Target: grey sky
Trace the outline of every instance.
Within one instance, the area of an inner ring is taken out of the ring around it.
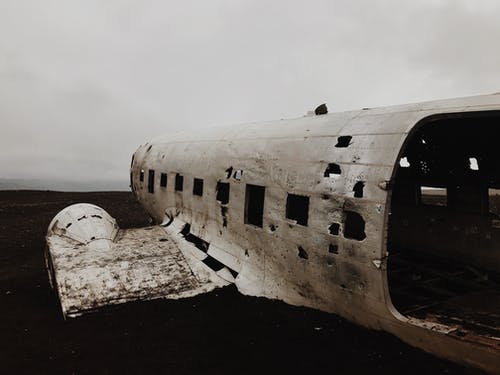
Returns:
[[[500,1],[463,0],[263,1],[258,0],[151,1],[71,0],[49,1],[0,0],[0,177],[55,177],[69,179],[126,179],[131,154],[139,144],[154,136],[181,129],[301,116],[322,102],[327,102],[331,111],[495,92],[500,91]]]

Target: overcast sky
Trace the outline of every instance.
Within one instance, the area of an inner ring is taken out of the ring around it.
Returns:
[[[333,111],[497,92],[500,88],[500,0],[327,0],[323,1],[225,0],[184,1],[38,0],[0,0],[0,177],[126,180],[131,155],[138,145],[157,135],[183,129],[301,116],[323,102]]]

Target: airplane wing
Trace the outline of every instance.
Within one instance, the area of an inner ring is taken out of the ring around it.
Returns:
[[[232,274],[222,268],[214,270],[200,261],[200,251],[188,243],[180,243],[161,226],[122,230],[118,228],[115,219],[102,209],[91,204],[78,204],[63,209],[50,223],[47,235],[46,263],[52,287],[57,291],[64,317],[74,317],[101,307],[136,300],[163,298],[175,299],[197,295],[229,284],[232,280]]]

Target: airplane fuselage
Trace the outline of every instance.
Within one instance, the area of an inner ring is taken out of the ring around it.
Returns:
[[[133,192],[155,222],[175,227],[177,233],[185,230],[205,244],[207,253],[231,272],[228,278],[245,294],[281,300],[294,305],[306,306],[337,314],[366,327],[390,332],[413,345],[446,358],[494,372],[500,371],[500,353],[497,339],[478,339],[473,335],[460,336],[448,325],[401,313],[392,302],[388,275],[390,216],[394,210],[391,199],[400,163],[414,135],[426,127],[455,119],[483,117],[498,118],[500,109],[500,94],[377,109],[370,109],[271,122],[169,134],[142,145],[134,154],[130,172]],[[499,264],[500,255],[497,247],[496,253],[484,252],[484,263]]]

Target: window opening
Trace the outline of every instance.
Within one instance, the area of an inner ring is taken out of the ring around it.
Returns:
[[[422,205],[435,206],[440,206],[447,207],[447,189],[438,187],[420,186],[420,201]]]
[[[244,220],[245,224],[251,224],[262,228],[263,220],[263,215],[265,192],[265,187],[251,184],[246,184],[245,205],[245,211]]]
[[[160,186],[162,187],[166,187],[167,185],[167,174],[165,173],[161,173],[160,180]]]
[[[220,202],[222,204],[228,204],[229,200],[230,184],[228,183],[221,182],[217,182],[216,191],[216,200]]]
[[[183,176],[178,173],[177,172],[175,179],[175,190],[178,191],[182,191],[183,189]]]
[[[491,188],[489,190],[488,188],[489,208],[489,213],[497,217],[498,218],[500,218],[500,190]]]
[[[287,198],[286,207],[286,218],[294,220],[300,225],[307,226],[308,222],[309,197],[292,194],[288,194]]]
[[[155,175],[155,171],[153,170],[149,170],[148,175],[148,192],[150,193],[154,193],[154,187]]]
[[[193,195],[202,196],[203,194],[203,179],[195,178],[194,177],[193,188]]]

